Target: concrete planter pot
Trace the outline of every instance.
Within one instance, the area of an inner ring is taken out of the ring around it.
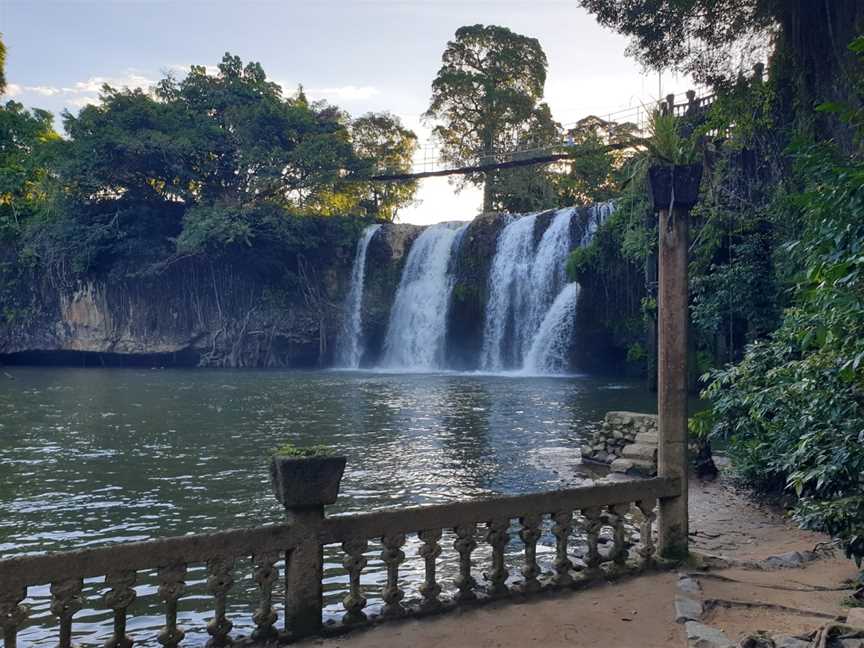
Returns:
[[[673,165],[653,166],[649,168],[649,180],[654,208],[657,210],[673,208],[691,209],[698,201],[699,192],[703,171],[701,163],[691,165]]]
[[[287,509],[319,508],[336,502],[340,484],[346,464],[346,458],[341,456],[326,456],[302,458],[273,456],[270,465],[271,484],[277,500]]]

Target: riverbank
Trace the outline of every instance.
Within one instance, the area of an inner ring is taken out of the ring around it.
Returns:
[[[752,502],[725,477],[713,482],[692,482],[690,496],[692,550],[696,552],[722,556],[729,561],[725,567],[705,570],[698,564],[691,570],[705,600],[713,602],[702,621],[731,639],[758,630],[789,637],[806,636],[831,617],[843,617],[847,613],[841,602],[850,592],[846,582],[857,574],[852,562],[839,555],[770,570],[759,568],[766,558],[796,552],[810,552],[828,538],[796,528],[778,512]],[[326,648],[370,648],[411,646],[417,648],[522,648],[533,644],[553,648],[593,648],[600,645],[616,648],[663,648],[687,645],[685,625],[676,622],[675,598],[679,593],[679,573],[668,572],[643,576],[582,591],[559,594],[518,605],[503,603],[442,617],[393,623],[333,639],[315,639],[298,645]]]

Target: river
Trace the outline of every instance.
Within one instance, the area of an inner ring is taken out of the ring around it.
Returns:
[[[298,445],[327,444],[349,458],[335,514],[450,501],[497,494],[516,494],[578,484],[587,474],[579,461],[579,445],[586,426],[598,422],[607,410],[655,411],[655,399],[638,384],[583,376],[549,378],[449,373],[423,374],[399,373],[39,368],[7,368],[12,379],[0,376],[0,548],[2,556],[67,549],[278,522],[282,514],[269,489],[267,467],[270,450],[288,441]],[[80,613],[84,635],[94,641],[107,635],[108,613],[89,608]],[[335,574],[336,551],[328,553],[328,614],[337,615],[344,581]],[[185,610],[180,619],[193,630],[202,628],[209,614],[204,604]],[[372,587],[371,602],[381,579],[381,561],[370,561],[365,582]],[[43,588],[32,588],[35,621],[48,615]],[[160,626],[160,618],[137,616],[133,630]],[[153,597],[152,584],[141,582],[139,597]],[[21,636],[31,645],[39,645],[39,633]],[[190,572],[190,588],[204,577]]]

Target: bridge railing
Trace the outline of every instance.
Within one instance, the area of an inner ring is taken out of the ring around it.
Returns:
[[[74,646],[76,615],[82,608],[107,610],[114,619],[104,646],[124,648],[134,645],[192,646],[177,616],[186,597],[213,610],[206,628],[210,646],[259,645],[311,635],[333,633],[371,622],[444,611],[455,607],[515,596],[530,596],[547,589],[579,587],[596,580],[638,571],[654,565],[654,513],[659,499],[680,495],[680,482],[669,477],[605,483],[541,493],[343,516],[323,516],[313,511],[288,509],[289,524],[202,534],[0,560],[0,625],[6,648],[18,646],[19,633],[38,624],[39,636],[56,635],[56,644],[63,648]],[[322,623],[324,581],[323,552],[334,550],[342,554],[343,574],[326,574],[347,582],[341,621],[326,625]],[[153,581],[163,622],[160,632],[135,631],[136,600],[141,580]],[[377,615],[368,610],[365,574],[371,542],[379,546],[385,577]],[[235,632],[236,604],[228,615],[226,602],[239,579],[252,577],[254,594],[243,625],[251,630],[243,638]],[[546,533],[554,540],[554,561],[545,573],[538,561],[538,542]],[[29,618],[34,589],[47,586],[50,612]],[[417,583],[399,570],[406,561],[407,540],[422,568],[412,572]],[[445,553],[455,556],[454,578],[442,581],[438,570]],[[204,574],[193,592],[186,591],[191,571]],[[508,570],[515,546],[519,573]],[[407,589],[419,593],[415,599],[406,598]],[[285,593],[281,606],[277,594]]]

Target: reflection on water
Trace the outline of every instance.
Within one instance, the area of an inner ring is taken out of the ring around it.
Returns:
[[[585,378],[538,378],[451,374],[420,375],[347,372],[288,372],[205,370],[172,371],[20,368],[0,384],[0,554],[6,556],[278,522],[282,514],[269,490],[267,470],[268,451],[285,442],[330,445],[349,458],[340,496],[330,515],[550,489],[580,482],[579,447],[583,429],[611,409],[653,411],[654,399],[635,385]],[[181,617],[192,639],[203,630],[211,603],[205,589],[203,568],[190,569]],[[241,563],[230,607],[237,623],[248,623],[253,586],[248,563]],[[329,613],[337,614],[345,580],[338,550],[328,550],[325,583]],[[108,614],[101,610],[83,610],[76,626],[89,644],[109,637]],[[376,603],[382,583],[381,547],[370,542],[369,564],[363,578],[369,600]],[[148,611],[156,599],[154,580],[141,574],[135,613]],[[35,622],[48,619],[47,588],[33,588]],[[401,570],[406,586],[419,584],[422,565],[412,559]],[[153,630],[164,622],[158,616],[137,616],[129,629]],[[457,560],[445,535],[442,573],[446,580]],[[23,637],[26,645],[39,645],[41,636],[34,628]],[[551,537],[540,544],[541,561],[551,557]],[[410,558],[416,554],[417,539],[410,536],[404,550]],[[96,605],[95,592],[105,589],[97,578],[90,593]]]

